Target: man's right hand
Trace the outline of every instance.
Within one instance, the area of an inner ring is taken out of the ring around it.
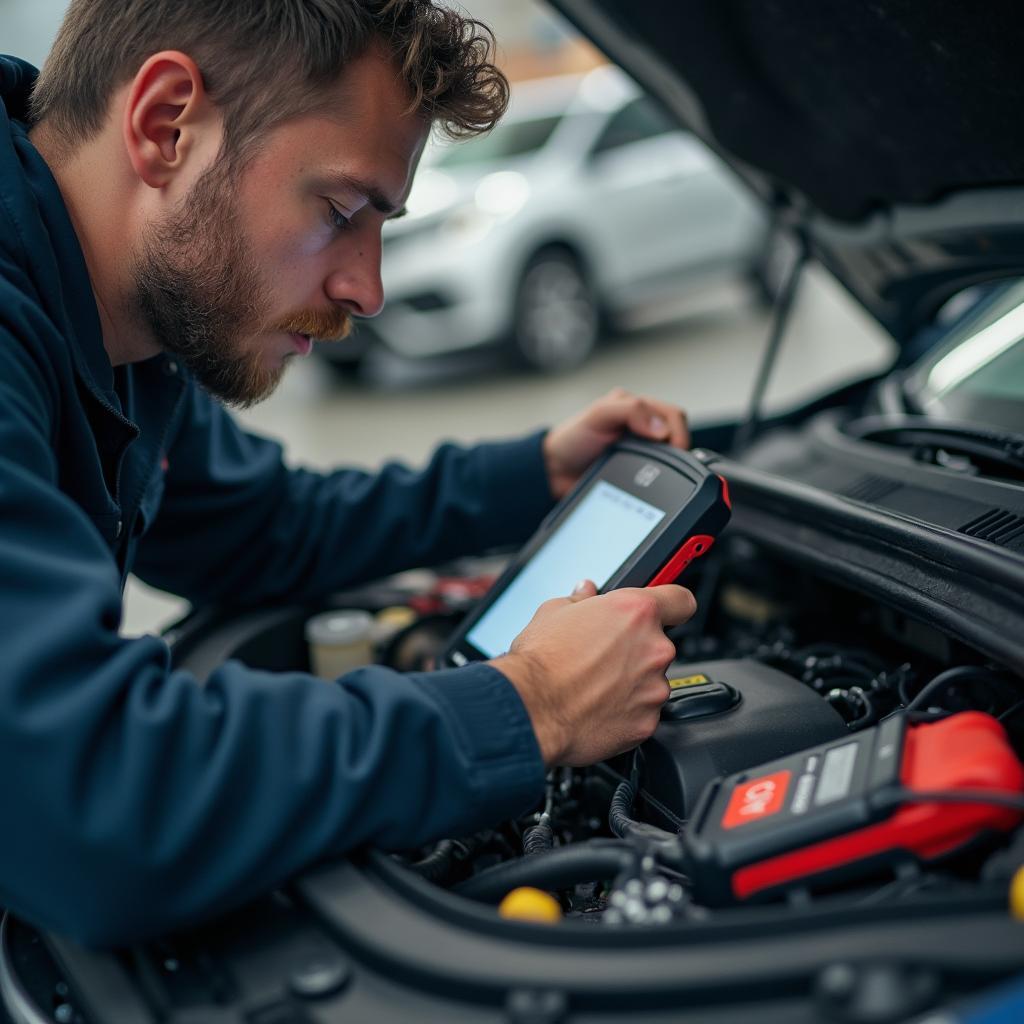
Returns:
[[[592,582],[587,581],[570,596],[546,601],[512,645],[508,654],[492,662],[515,686],[527,709],[546,765],[587,765],[632,748],[650,736],[658,724],[660,709],[669,694],[665,671],[675,656],[674,644],[664,634],[664,628],[686,622],[697,608],[691,592],[674,584],[643,589],[626,588],[598,596]]]

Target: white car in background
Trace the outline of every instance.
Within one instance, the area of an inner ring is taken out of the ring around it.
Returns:
[[[491,344],[509,343],[526,364],[541,371],[565,370],[586,360],[605,325],[620,326],[628,313],[653,310],[717,275],[756,272],[765,248],[766,222],[744,185],[693,135],[679,128],[621,70],[609,67],[515,85],[508,114],[490,134],[460,143],[430,143],[409,199],[407,216],[386,224],[381,266],[387,305],[376,319],[360,322],[350,343],[321,347],[324,357],[350,367],[376,343],[406,357],[428,357]]]

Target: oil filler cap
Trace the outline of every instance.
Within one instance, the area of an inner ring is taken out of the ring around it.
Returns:
[[[663,720],[677,721],[703,717],[727,711],[736,706],[740,701],[741,695],[735,688],[725,683],[713,680],[703,673],[681,677],[670,676],[668,681],[671,691],[670,696],[662,708],[661,715]]]

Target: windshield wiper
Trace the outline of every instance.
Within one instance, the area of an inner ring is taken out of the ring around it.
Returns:
[[[1024,435],[958,423],[940,423],[923,416],[887,416],[867,417],[847,423],[844,430],[847,435],[861,440],[910,450],[916,460],[954,471],[1024,481]]]

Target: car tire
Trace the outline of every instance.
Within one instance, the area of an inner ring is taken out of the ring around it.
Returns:
[[[547,373],[562,372],[580,365],[590,356],[598,341],[601,317],[595,292],[580,261],[566,249],[550,248],[538,252],[527,264],[517,288],[512,335],[514,349],[520,361],[535,370]]]
[[[329,368],[336,380],[344,382],[355,382],[364,376],[368,365],[373,361],[373,356],[380,348],[382,343],[371,327],[360,320],[356,325],[352,335],[341,342],[317,345],[314,351]]]
[[[331,373],[336,380],[346,382],[358,381],[363,374],[365,357],[342,361],[333,360],[325,357],[322,361],[329,367]]]

